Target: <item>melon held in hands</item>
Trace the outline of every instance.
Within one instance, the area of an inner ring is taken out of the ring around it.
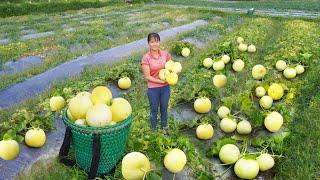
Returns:
[[[125,180],[142,180],[150,170],[151,168],[149,159],[143,154],[139,152],[131,152],[124,156],[123,160],[122,158],[121,168],[122,174]]]
[[[167,75],[171,73],[170,72],[168,69],[161,69],[159,72],[159,78],[164,81],[165,81]]]
[[[177,148],[173,148],[175,149],[170,150],[167,154],[164,159],[164,164],[167,169],[171,172],[173,173],[177,173],[181,171],[184,167],[187,161],[187,159],[185,153],[181,150]]]
[[[26,132],[25,137],[25,141],[28,146],[33,147],[41,147],[45,144],[46,140],[46,136],[45,132],[42,129],[38,128],[34,128],[36,129],[31,129]]]
[[[120,97],[118,98],[114,98],[110,107],[112,114],[112,121],[116,122],[120,122],[126,119],[130,116],[132,112],[132,108],[130,104],[126,99]]]
[[[123,77],[118,80],[118,85],[120,89],[129,89],[131,86],[131,81],[129,77]]]
[[[180,62],[174,62],[174,67],[173,65],[172,72],[173,72],[177,74],[181,72],[182,70],[182,66]]]
[[[205,97],[203,97],[196,99],[196,101],[194,103],[194,108],[197,113],[208,113],[211,109],[211,103],[210,99],[209,99]]]
[[[170,59],[170,60],[165,63],[165,69],[170,70],[168,71],[172,71],[173,68],[175,63],[174,61]]]
[[[166,77],[166,82],[170,85],[176,85],[178,81],[178,75],[176,73],[173,72],[169,73]]]

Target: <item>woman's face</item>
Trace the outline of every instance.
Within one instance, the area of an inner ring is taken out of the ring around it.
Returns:
[[[151,38],[149,42],[149,48],[154,51],[155,51],[159,50],[160,46],[160,41],[154,38]]]

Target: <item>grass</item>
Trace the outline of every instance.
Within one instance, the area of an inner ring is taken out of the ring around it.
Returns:
[[[319,89],[319,79],[316,71],[311,72],[307,78],[307,86],[301,91],[300,96],[297,101],[297,105],[295,115],[293,119],[293,122],[290,126],[292,136],[290,138],[286,143],[287,149],[286,156],[284,160],[276,168],[276,179],[319,179],[320,175],[320,172],[318,168],[320,164],[320,155],[319,151],[320,145],[319,138],[319,130],[320,126],[318,113],[320,106],[320,93],[314,93],[315,89]],[[319,64],[314,68],[320,68]]]
[[[86,173],[76,168],[71,168],[64,165],[59,162],[57,158],[50,158],[52,159],[43,160],[36,163],[34,165],[30,171],[33,172],[28,177],[28,179],[33,180],[39,180],[44,179],[53,180],[57,179],[61,180],[78,179],[86,179]],[[21,174],[15,179],[24,179],[26,173],[25,174]],[[50,173],[49,177],[45,172],[50,172]]]
[[[26,56],[35,55],[44,56],[44,63],[29,70],[23,72],[1,76],[1,82],[0,89],[3,89],[11,85],[43,72],[48,69],[56,66],[62,63],[80,56],[91,54],[97,52],[142,38],[149,32],[153,31],[157,32],[168,28],[188,23],[196,19],[201,18],[206,19],[211,16],[208,12],[202,11],[192,14],[188,14],[188,10],[179,10],[174,12],[167,8],[154,9],[151,7],[144,7],[138,6],[128,10],[126,5],[118,7],[111,6],[106,8],[84,11],[78,11],[68,14],[72,16],[80,17],[98,14],[102,15],[106,14],[109,20],[110,24],[105,24],[105,20],[93,17],[87,24],[81,24],[79,19],[70,19],[66,21],[58,15],[52,16],[35,16],[31,15],[27,17],[21,17],[23,20],[12,25],[7,25],[17,20],[14,18],[6,18],[2,24],[6,24],[3,29],[3,33],[7,33],[12,29],[21,29],[23,24],[29,28],[39,31],[53,31],[57,33],[53,36],[25,41],[18,40],[19,31],[11,31],[11,37],[16,40],[7,45],[0,45],[0,53],[1,65],[10,60]],[[65,32],[61,30],[63,24],[76,28],[76,32]],[[139,10],[134,16],[118,16],[119,12],[133,12]],[[36,21],[41,24],[42,22],[44,26],[49,25],[46,29],[38,30]],[[144,20],[138,23],[131,23],[130,18]],[[50,25],[50,18],[58,19],[55,24]],[[181,21],[175,20],[175,16],[179,16],[185,18]],[[150,25],[155,22],[158,22],[158,25],[152,26]],[[161,23],[169,23],[168,27],[165,25],[161,25]],[[152,16],[151,18],[147,16]]]
[[[319,179],[319,170],[315,167],[318,167],[320,163],[319,144],[319,132],[318,130],[320,126],[318,114],[320,104],[319,83],[320,80],[317,72],[320,66],[319,59],[320,59],[319,46],[316,46],[317,41],[314,39],[319,39],[320,34],[317,30],[319,27],[320,23],[295,21],[291,23],[286,23],[287,36],[294,34],[295,38],[279,46],[280,55],[287,57],[290,57],[296,51],[302,49],[307,50],[313,54],[311,62],[300,58],[301,63],[309,65],[303,78],[302,83],[301,91],[296,94],[297,98],[294,114],[292,118],[292,122],[289,126],[292,135],[285,144],[287,148],[286,156],[276,169],[276,179]],[[295,29],[289,29],[295,26]],[[284,51],[290,52],[285,54]]]
[[[61,0],[53,1],[46,1],[42,0],[30,1],[23,0],[23,1],[16,0],[12,0],[10,1],[1,1],[0,4],[0,17],[21,16],[21,15],[32,14],[48,13],[59,12],[63,12],[69,10],[76,10],[88,8],[97,8],[107,6],[113,4],[114,4],[107,0],[101,0],[97,1],[89,0],[83,0],[79,1],[73,0],[65,1]]]
[[[193,6],[199,6],[217,8],[229,8],[246,9],[253,8],[261,10],[269,9],[278,10],[301,10],[315,12],[319,12],[320,10],[320,4],[318,0],[305,2],[303,1],[295,1],[297,0],[289,1],[274,0],[266,1],[238,1],[234,2],[224,1],[215,2],[215,1],[210,2],[203,0],[197,1],[199,0],[191,0],[187,1],[181,0],[164,0],[162,1],[155,1],[155,3],[160,4],[184,5]]]

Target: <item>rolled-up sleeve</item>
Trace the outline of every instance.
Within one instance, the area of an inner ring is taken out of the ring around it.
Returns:
[[[149,65],[149,61],[147,57],[145,56],[144,56],[141,61],[141,65]]]

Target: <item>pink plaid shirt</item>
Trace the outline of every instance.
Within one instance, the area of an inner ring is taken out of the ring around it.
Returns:
[[[143,57],[141,61],[141,65],[149,65],[150,71],[150,75],[155,78],[159,79],[159,72],[160,70],[165,68],[165,63],[171,59],[171,55],[167,52],[165,51],[159,50],[159,54],[160,54],[159,58],[155,58],[151,53],[150,51],[146,53]],[[162,87],[168,85],[167,83],[165,84],[153,83],[155,82],[148,81],[148,88],[153,88]]]

